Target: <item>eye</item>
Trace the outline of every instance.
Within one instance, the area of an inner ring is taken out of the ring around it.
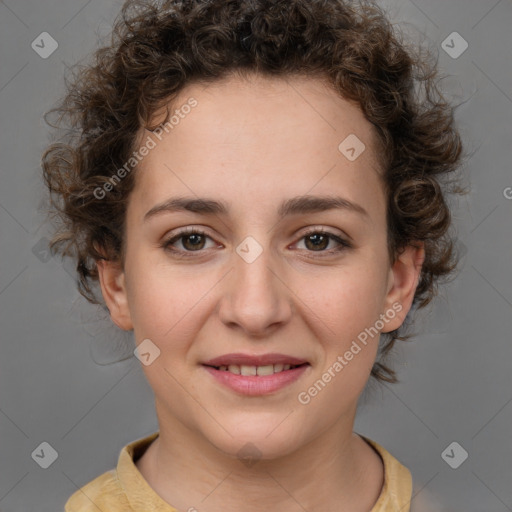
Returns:
[[[304,245],[309,252],[317,252],[330,254],[339,252],[348,248],[352,247],[350,243],[331,232],[317,228],[311,229],[302,236],[300,240],[304,240]],[[331,249],[325,250],[332,240],[338,245]]]
[[[177,233],[169,239],[165,240],[162,244],[162,247],[180,256],[189,256],[186,252],[198,252],[205,248],[206,239],[212,239],[205,232],[197,228],[187,228]],[[181,248],[172,248],[176,243],[181,241]]]
[[[182,230],[172,236],[161,244],[162,248],[171,252],[177,257],[189,257],[196,256],[192,253],[200,253],[205,247],[206,239],[213,240],[207,233],[197,228],[190,227]],[[312,228],[300,238],[300,241],[304,240],[307,252],[323,253],[317,255],[320,257],[331,255],[353,246],[335,234],[320,228]],[[334,247],[326,250],[333,241],[338,245]],[[180,243],[181,247],[176,247],[176,243]]]

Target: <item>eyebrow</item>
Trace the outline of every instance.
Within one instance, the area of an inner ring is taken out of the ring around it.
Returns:
[[[279,206],[278,215],[280,219],[292,215],[307,214],[321,212],[333,209],[340,209],[358,214],[369,219],[369,214],[362,206],[347,199],[335,196],[314,196],[307,195],[303,196],[297,196],[286,200]],[[175,197],[154,206],[144,215],[144,222],[161,213],[185,211],[201,214],[229,215],[229,207],[225,202],[214,200],[209,198]]]

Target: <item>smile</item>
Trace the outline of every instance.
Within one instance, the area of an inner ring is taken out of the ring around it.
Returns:
[[[278,364],[271,364],[262,366],[240,365],[232,364],[228,366],[224,365],[215,368],[220,371],[227,371],[235,375],[250,376],[266,376],[296,368],[302,365]]]
[[[214,381],[223,387],[242,395],[251,396],[258,396],[271,394],[279,391],[295,382],[311,368],[311,364],[302,359],[280,354],[268,354],[257,356],[242,354],[228,354],[208,361],[202,364],[203,368],[213,377]]]

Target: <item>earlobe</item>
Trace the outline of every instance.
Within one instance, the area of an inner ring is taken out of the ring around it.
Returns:
[[[128,305],[124,270],[122,268],[120,263],[106,260],[99,260],[96,262],[98,270],[98,275],[102,293],[105,303],[109,310],[112,321],[119,327],[124,330],[132,330],[133,326]]]
[[[410,245],[404,248],[397,258],[390,270],[390,286],[387,294],[385,303],[386,311],[392,309],[395,311],[399,311],[393,319],[387,323],[386,328],[381,332],[389,332],[398,328],[403,322],[412,305],[415,293],[418,285],[425,256],[424,246],[423,242],[419,242],[414,245]],[[397,308],[397,304],[401,304],[401,309]]]

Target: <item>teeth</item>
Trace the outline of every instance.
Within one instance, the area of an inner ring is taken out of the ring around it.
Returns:
[[[235,374],[239,375],[241,372],[240,367],[237,365],[229,365],[228,367],[228,371],[234,374]]]
[[[257,367],[255,366],[251,366],[241,365],[240,367],[241,375],[246,376],[255,376],[257,373]]]
[[[261,366],[257,367],[257,375],[261,375],[259,376],[266,375],[272,375],[274,372],[274,366],[272,365],[267,365],[265,366]]]
[[[224,365],[217,368],[221,371],[228,371],[233,374],[247,376],[263,376],[270,375],[284,371],[289,370],[297,365],[294,366],[289,364],[279,364],[258,366],[242,365],[235,365],[233,364],[228,366]]]

